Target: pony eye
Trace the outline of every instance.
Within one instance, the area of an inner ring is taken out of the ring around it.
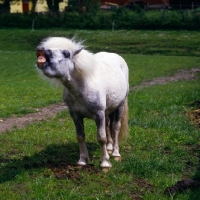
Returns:
[[[69,58],[70,56],[70,52],[67,50],[63,50],[63,54],[65,58]]]

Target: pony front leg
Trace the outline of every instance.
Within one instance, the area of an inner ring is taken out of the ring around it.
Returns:
[[[77,163],[78,165],[83,166],[87,165],[88,164],[90,160],[89,157],[88,152],[85,141],[85,137],[83,137],[79,135],[77,135],[77,139],[79,143],[80,154],[80,158],[78,162]]]
[[[105,122],[105,115],[104,111],[99,111],[96,117],[97,133],[97,139],[100,145],[102,153],[102,162],[100,166],[102,167],[104,171],[107,171],[110,167],[111,169],[112,165],[109,160],[109,158],[110,158],[108,153],[107,150],[106,146],[107,142],[106,131],[105,132],[106,127]]]
[[[78,162],[77,163],[78,165],[83,166],[87,165],[87,164],[89,161],[89,156],[87,148],[85,141],[85,137],[84,128],[83,119],[81,118],[77,119],[73,119],[74,121],[74,123],[76,128],[77,138],[79,144],[80,154],[80,158]]]

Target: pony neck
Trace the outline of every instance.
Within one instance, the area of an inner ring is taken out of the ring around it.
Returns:
[[[74,56],[73,60],[74,66],[74,74],[76,74],[76,73],[84,79],[86,79],[94,75],[95,70],[96,66],[96,62],[95,59],[94,54],[91,53],[86,50],[82,50],[80,53],[75,56]]]
[[[91,83],[94,79],[96,71],[97,65],[96,66],[97,63],[95,59],[93,54],[85,50],[83,50],[72,59],[72,63],[73,63],[71,67],[69,67],[69,71],[66,74],[61,80],[62,84],[70,90],[71,92],[76,90],[86,84],[87,85]]]

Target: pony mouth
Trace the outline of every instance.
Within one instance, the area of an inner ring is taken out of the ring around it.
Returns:
[[[46,59],[43,51],[39,48],[37,50],[37,62],[36,62],[38,67],[41,68],[46,61]]]

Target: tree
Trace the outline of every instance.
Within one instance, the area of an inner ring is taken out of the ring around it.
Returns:
[[[47,6],[48,4],[49,11],[57,13],[59,13],[59,3],[63,0],[46,0],[47,2]]]
[[[99,9],[99,2],[101,1],[97,0],[68,0],[68,7],[70,11],[73,10],[78,11],[76,12],[84,11],[82,12],[88,11],[86,12],[97,11],[95,10]]]
[[[3,12],[10,12],[10,1],[12,0],[1,0],[2,4],[2,6],[1,7]]]
[[[32,4],[31,13],[34,13],[35,12],[35,8],[37,3],[37,0],[31,0]]]

